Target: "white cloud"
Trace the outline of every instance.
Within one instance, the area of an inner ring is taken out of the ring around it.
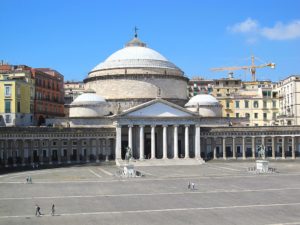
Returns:
[[[232,26],[227,27],[227,30],[233,33],[236,33],[247,34],[247,39],[246,37],[248,43],[254,43],[258,40],[259,36],[261,36],[270,40],[288,40],[293,39],[300,38],[300,20],[296,20],[290,23],[286,24],[284,24],[281,22],[276,23],[274,27],[261,27],[257,21],[250,18],[249,18],[244,21],[239,23],[237,23]]]
[[[271,28],[266,27],[261,29],[261,35],[271,40],[284,40],[300,38],[300,20],[297,20],[285,25],[283,23],[279,22],[273,27]]]
[[[250,18],[248,18],[244,21],[239,23],[237,23],[232,26],[227,27],[228,30],[234,33],[245,33],[254,32],[258,29],[259,25],[257,21]]]

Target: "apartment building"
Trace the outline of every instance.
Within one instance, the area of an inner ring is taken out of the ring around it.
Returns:
[[[278,120],[280,125],[299,125],[300,123],[300,75],[292,75],[278,82],[277,89],[279,97],[279,115]]]
[[[30,71],[29,67],[21,65],[17,66],[13,66],[6,64],[1,63],[0,66],[0,126],[28,126],[33,125],[34,121],[33,115],[34,111],[34,80]]]

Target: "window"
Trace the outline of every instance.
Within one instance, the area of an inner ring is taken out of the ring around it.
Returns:
[[[267,101],[263,101],[263,108],[267,108]]]
[[[260,107],[259,106],[258,101],[254,101],[253,103],[253,107],[256,108]]]
[[[258,113],[254,113],[254,118],[257,119],[258,117]]]
[[[228,119],[230,116],[230,114],[227,113],[226,116]]]
[[[276,101],[272,101],[272,104],[273,108],[276,108]]]
[[[245,100],[245,108],[249,108],[249,101],[247,100]]]
[[[9,100],[5,100],[5,113],[11,113],[11,101]]]
[[[11,97],[11,86],[9,85],[10,86],[6,85],[5,86],[5,97]]]
[[[239,118],[239,113],[236,113],[236,118]]]
[[[230,102],[228,101],[226,101],[226,107],[227,109],[230,108]]]
[[[267,113],[263,113],[263,119],[267,119]]]
[[[17,103],[17,112],[20,113],[21,111],[21,105],[19,101]]]
[[[246,113],[245,116],[246,118],[250,118],[250,113]]]
[[[235,101],[235,107],[238,108],[239,108],[239,105],[240,101]]]
[[[276,117],[277,113],[275,112],[273,112],[272,119],[276,119]]]

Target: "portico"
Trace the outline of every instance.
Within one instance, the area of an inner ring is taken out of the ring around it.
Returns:
[[[193,158],[201,160],[200,151],[201,153],[200,132],[200,118],[195,114],[181,107],[174,104],[158,98],[127,111],[119,115],[116,119],[116,159],[120,160],[124,159],[126,146],[131,147],[134,159],[143,160],[166,159],[186,159]]]

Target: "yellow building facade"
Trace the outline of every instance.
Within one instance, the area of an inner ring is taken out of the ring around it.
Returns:
[[[212,94],[219,100],[223,107],[222,110],[222,116],[229,118],[239,118],[243,117],[249,120],[243,125],[250,126],[267,126],[278,125],[277,117],[279,112],[279,102],[278,95],[275,84],[269,81],[259,81],[243,82],[239,79],[229,78],[221,79],[214,80],[214,86]]]
[[[30,71],[6,71],[4,72],[0,72],[0,115],[1,117],[0,122],[2,126],[27,126],[32,125],[33,119],[34,90],[34,81],[31,77]]]

